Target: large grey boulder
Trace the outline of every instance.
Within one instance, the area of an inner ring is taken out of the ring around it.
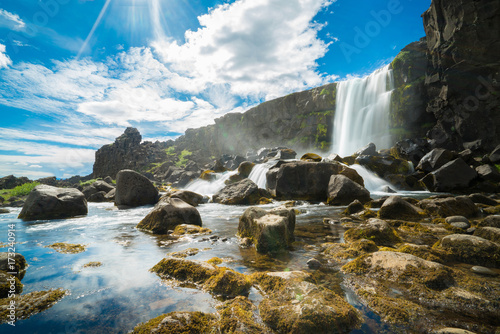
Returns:
[[[26,220],[53,219],[68,218],[77,216],[86,215],[88,212],[87,202],[83,193],[76,189],[72,188],[61,188],[45,185],[38,185],[30,192],[18,217],[20,219]]]
[[[229,185],[228,185],[222,189],[213,196],[213,202],[218,203],[232,205],[244,204],[247,205],[258,204],[260,199],[263,197],[268,197],[270,196],[265,189],[259,189],[255,183],[249,179],[244,179],[240,181]]]
[[[122,170],[117,175],[116,182],[115,204],[119,207],[134,207],[157,203],[158,199],[158,191],[148,178],[132,170]]]
[[[362,203],[365,203],[371,200],[370,196],[370,192],[365,188],[350,179],[346,176],[341,174],[339,175],[332,175],[329,181],[328,186],[328,196],[327,200],[329,205],[346,205],[350,204],[353,200],[358,200]]]
[[[379,217],[383,219],[394,219],[413,220],[417,220],[422,218],[426,215],[421,209],[415,206],[398,196],[392,196],[385,200],[379,211]]]
[[[289,248],[294,240],[295,216],[293,209],[277,209],[269,211],[255,207],[251,207],[246,210],[240,218],[238,229],[238,235],[243,238],[249,238],[255,245],[258,252],[263,253],[274,253],[283,251]]]
[[[197,209],[178,198],[165,197],[159,202],[155,206],[152,210],[137,226],[138,229],[146,230],[151,232],[154,234],[166,234],[170,230],[174,230],[177,225],[186,224],[202,226],[202,221],[199,213]]]
[[[446,149],[436,148],[431,151],[422,157],[416,168],[425,172],[431,172],[439,168],[447,163],[452,160],[454,156],[452,152]]]
[[[428,190],[431,191],[445,192],[455,190],[466,189],[477,176],[477,172],[468,165],[460,158],[459,158],[445,164],[438,169],[424,177],[422,180]]]

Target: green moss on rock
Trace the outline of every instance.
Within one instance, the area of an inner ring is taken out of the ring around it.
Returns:
[[[215,325],[216,323],[216,317],[211,314],[207,314],[200,312],[172,312],[157,317],[135,327],[132,333],[135,334],[171,334],[175,333],[184,334],[194,334],[207,333],[205,334],[217,333]]]

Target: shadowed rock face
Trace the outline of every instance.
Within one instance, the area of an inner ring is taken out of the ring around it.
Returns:
[[[60,188],[44,185],[39,185],[32,190],[29,195],[18,218],[25,220],[54,219],[66,218],[83,215],[86,215],[88,211],[87,202],[83,193],[76,189],[70,188]]]
[[[117,174],[116,183],[117,183],[115,197],[115,204],[118,206],[129,207],[133,207],[150,204],[156,204],[158,200],[158,191],[148,179],[142,175],[132,170],[122,170]]]

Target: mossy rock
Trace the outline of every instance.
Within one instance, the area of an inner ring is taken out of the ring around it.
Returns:
[[[216,175],[215,171],[211,170],[206,170],[202,172],[199,178],[206,181],[212,181],[216,179]]]
[[[180,224],[175,227],[173,234],[174,236],[191,235],[196,235],[211,234],[212,232],[210,229],[195,225],[187,224]]]
[[[0,299],[2,298],[6,298],[11,294],[16,294],[16,295],[20,294],[23,290],[23,285],[19,279],[15,276],[8,274],[4,271],[0,271]],[[15,289],[11,290],[11,288],[12,287]]]
[[[391,246],[401,242],[400,238],[396,232],[388,223],[384,221],[379,219],[372,218],[367,221],[367,224],[363,224],[358,227],[347,230],[344,234],[344,239],[349,243],[353,242],[360,239],[367,239],[373,241],[375,244],[385,246]]]
[[[85,245],[77,244],[73,244],[62,242],[60,243],[55,243],[45,247],[51,248],[55,250],[60,253],[67,254],[74,254],[83,252],[87,249]]]
[[[239,296],[222,304],[217,307],[220,318],[218,325],[220,332],[230,334],[235,333],[256,334],[269,333],[268,329],[263,326],[255,315],[257,308],[254,304],[245,297]]]
[[[173,278],[182,281],[188,281],[194,283],[203,283],[211,277],[217,274],[218,272],[217,268],[207,263],[196,261],[191,261],[183,259],[167,258],[163,259],[152,268],[151,271],[156,273],[163,278]]]
[[[306,153],[299,159],[305,161],[321,162],[322,158],[322,157],[317,154],[313,153]]]
[[[189,248],[182,251],[169,253],[167,255],[171,257],[181,258],[185,258],[189,256],[193,256],[199,253],[199,249],[197,248]]]
[[[216,324],[216,317],[213,315],[200,312],[172,312],[167,314],[161,315],[144,323],[140,324],[133,329],[132,334],[148,334],[152,333],[159,334],[201,334],[199,333],[213,334],[217,333]]]
[[[67,294],[67,291],[60,289],[53,290],[33,292],[23,295],[17,295],[14,299],[16,307],[16,319],[19,320],[27,319],[33,315],[43,311],[51,307]],[[0,299],[0,323],[8,322],[8,315],[11,311],[8,309],[11,299],[11,298]]]
[[[490,227],[482,227],[477,229],[474,233],[474,235],[494,242],[498,244],[500,244],[500,228]]]
[[[12,253],[4,252],[0,252],[0,271],[11,272],[16,272],[15,276],[21,280],[24,276],[27,266],[27,262],[24,256],[18,253],[14,253],[14,256],[12,256]],[[14,259],[14,263],[12,263],[12,259]],[[5,248],[7,245],[5,243]],[[9,259],[11,260],[9,264]]]
[[[477,265],[490,266],[500,268],[500,247],[498,244],[480,237],[461,234],[452,234],[441,239],[434,247],[449,252],[451,257],[458,261],[470,264]]]
[[[92,261],[94,262],[90,262],[83,265],[83,268],[94,267],[98,267],[102,266],[102,262],[96,261]]]
[[[217,274],[212,276],[205,282],[204,287],[207,290],[217,295],[220,295],[226,298],[233,298],[237,296],[248,296],[251,286],[251,281],[244,275],[236,272],[227,268],[220,268]]]

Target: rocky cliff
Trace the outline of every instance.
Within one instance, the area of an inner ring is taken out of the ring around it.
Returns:
[[[433,0],[431,6],[423,15],[423,19],[427,42],[427,50],[429,59],[425,81],[428,97],[427,111],[435,116],[437,122],[428,134],[434,145],[459,150],[463,148],[490,150],[500,142],[500,87],[498,83],[500,66],[500,2],[496,0]]]

